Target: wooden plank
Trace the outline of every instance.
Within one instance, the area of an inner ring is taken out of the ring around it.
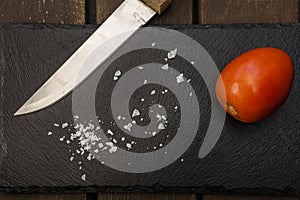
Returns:
[[[244,195],[203,195],[202,200],[300,200],[300,198],[298,197],[291,197],[273,196],[262,196]]]
[[[197,199],[196,195],[192,194],[107,194],[99,193],[98,196],[98,200],[197,200]]]
[[[102,24],[116,9],[123,1],[123,0],[104,0],[96,0],[96,14],[97,22],[98,24]]]
[[[183,0],[173,0],[172,3],[171,7],[166,10],[167,11],[162,14],[162,16],[157,15],[148,23],[151,24],[192,24],[193,22],[193,18],[194,14],[193,10],[193,0],[185,0],[183,4]],[[113,12],[123,1],[124,0],[116,0],[112,1],[102,0],[96,0],[97,14],[97,23],[102,24]]]
[[[299,0],[213,0],[215,1],[207,0],[200,0],[199,13],[199,20],[202,24],[233,23],[277,23],[294,22],[298,22],[299,18]]]
[[[1,194],[0,192],[0,199],[3,200],[86,200],[86,195],[84,194]]]
[[[57,0],[33,0],[29,1],[25,0],[21,0],[19,1],[0,1],[0,25],[7,22],[15,22],[38,23],[50,23],[73,24],[85,24],[85,0],[63,0],[65,1]]]

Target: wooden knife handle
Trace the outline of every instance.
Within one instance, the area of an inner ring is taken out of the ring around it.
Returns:
[[[160,15],[171,5],[172,1],[173,0],[140,0],[143,2],[148,6],[158,13]]]

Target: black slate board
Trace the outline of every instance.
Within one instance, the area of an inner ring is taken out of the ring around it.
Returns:
[[[199,149],[203,141],[208,124],[211,102],[201,76],[193,83],[196,88],[197,98],[201,98],[200,108],[202,117],[197,135],[191,146],[180,158],[170,165],[157,171],[146,173],[127,173],[112,169],[97,160],[90,161],[77,155],[71,163],[72,154],[79,148],[77,143],[67,144],[58,140],[62,137],[70,134],[67,129],[54,127],[53,123],[73,122],[72,103],[72,95],[68,95],[65,99],[46,109],[33,114],[17,117],[13,116],[14,112],[40,87],[97,27],[93,26],[69,26],[17,24],[8,24],[1,28],[1,92],[0,157],[0,192],[87,191],[140,192],[220,192],[300,195],[300,137],[299,133],[300,123],[299,101],[300,73],[299,67],[300,55],[300,25],[296,24],[284,25],[274,25],[174,26],[165,28],[177,30],[191,37],[202,45],[209,53],[220,70],[231,60],[243,52],[253,48],[267,46],[281,48],[290,54],[295,63],[296,72],[294,86],[287,101],[276,114],[264,121],[254,124],[248,125],[240,123],[227,116],[221,137],[212,151],[203,159],[198,158]],[[132,64],[140,64],[141,60],[145,59],[157,61],[162,52],[138,50],[131,54],[130,61],[121,58],[112,64],[111,68],[121,65],[125,68]],[[108,101],[110,95],[109,90],[110,84],[104,84],[103,88],[97,89],[96,97],[102,102]],[[95,108],[99,114],[109,115],[109,107],[97,104]],[[167,100],[159,99],[160,103],[176,105],[177,101],[171,93]],[[175,61],[181,63],[179,69],[190,68],[189,64],[180,58]],[[158,86],[154,84],[144,89],[139,93],[145,93]],[[112,69],[102,83],[110,81]],[[178,121],[174,121],[170,128],[176,130]],[[129,105],[132,112],[135,102],[133,98]],[[147,151],[137,148],[131,150],[138,152]],[[86,182],[81,179],[82,174],[86,174]],[[52,136],[47,135],[49,131],[53,132]],[[80,171],[78,161],[81,161],[81,169]]]

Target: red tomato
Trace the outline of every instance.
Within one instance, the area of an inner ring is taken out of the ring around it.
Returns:
[[[241,55],[229,63],[223,70],[216,83],[216,95],[219,102],[230,115],[240,121],[247,123],[255,122],[263,119],[271,115],[284,103],[288,96],[291,89],[294,77],[294,70],[293,61],[286,52],[276,48],[256,48]]]

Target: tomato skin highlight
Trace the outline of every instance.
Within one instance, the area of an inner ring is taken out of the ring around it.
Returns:
[[[280,49],[266,47],[251,50],[239,56],[229,63],[223,70],[218,78],[216,85],[216,95],[218,100],[222,106],[231,116],[240,121],[247,123],[251,123],[259,121],[273,114],[286,100],[291,90],[294,78],[294,65],[292,60],[289,55]]]

